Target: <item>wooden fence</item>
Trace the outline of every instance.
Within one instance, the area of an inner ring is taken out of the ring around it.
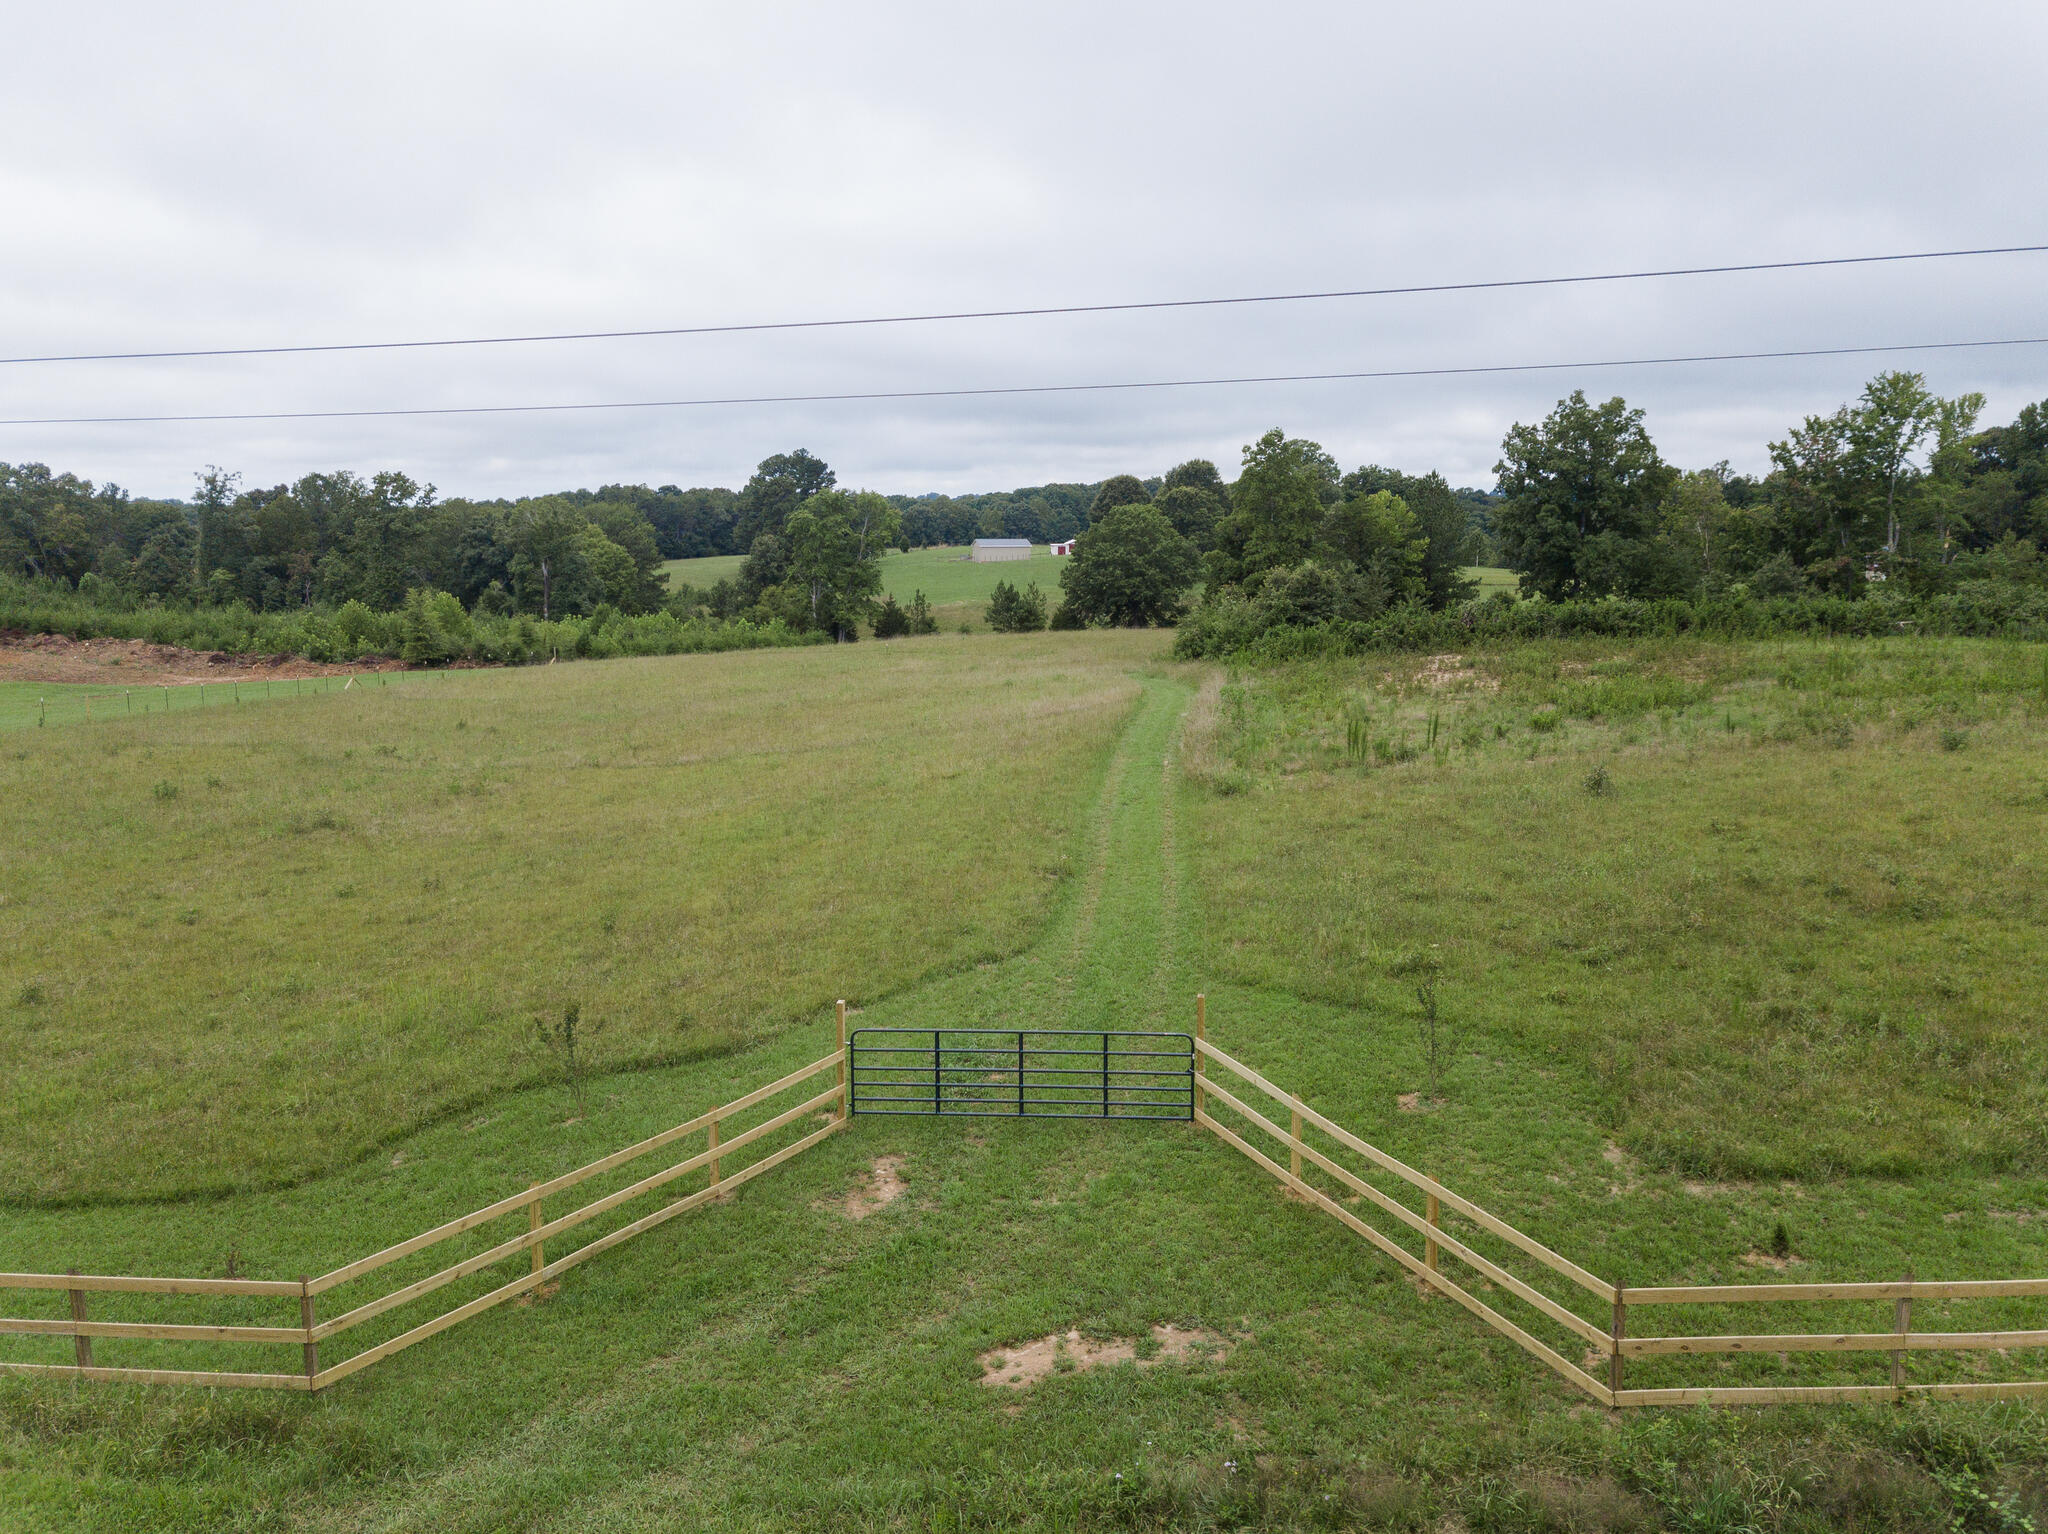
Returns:
[[[1206,1041],[1206,999],[1197,997],[1195,1122],[1245,1154],[1305,1200],[1341,1221],[1412,1273],[1418,1282],[1454,1300],[1600,1403],[1613,1407],[1831,1402],[1921,1396],[1971,1398],[2048,1395],[2048,1380],[1908,1382],[1906,1355],[1923,1351],[1997,1352],[2048,1347],[2048,1330],[1915,1331],[1912,1322],[1914,1303],[2048,1297],[2048,1278],[1926,1282],[1907,1277],[1891,1282],[1625,1287],[1584,1269],[1491,1213],[1336,1124]],[[1888,1353],[1887,1383],[1626,1388],[1624,1362],[1636,1357]],[[1631,1336],[1630,1310],[1651,1306],[1853,1302],[1889,1304],[1890,1329],[1856,1332]],[[1577,1363],[1492,1307],[1441,1270],[1447,1254],[1586,1344],[1586,1357]],[[1592,1321],[1443,1228],[1444,1214],[1454,1214],[1547,1270],[1553,1288],[1593,1296],[1606,1319]],[[1311,1168],[1421,1238],[1421,1252],[1412,1251],[1307,1178]],[[1211,1064],[1229,1072],[1288,1115],[1286,1128],[1214,1080]],[[1217,1103],[1287,1152],[1285,1165],[1213,1115]],[[1368,1164],[1364,1176],[1304,1138],[1309,1127]],[[1423,1199],[1420,1211],[1367,1179],[1374,1175],[1406,1185]]]
[[[1206,1000],[1197,997],[1194,1119],[1308,1201],[1365,1238],[1430,1289],[1451,1298],[1597,1401],[1613,1407],[2045,1395],[2048,1380],[1908,1382],[1906,1356],[1921,1351],[1980,1352],[2048,1348],[2048,1330],[1914,1331],[1914,1303],[2048,1298],[2048,1278],[1985,1280],[1627,1287],[1597,1276],[1445,1186],[1366,1142],[1206,1041]],[[838,1006],[838,1048],[822,1059],[645,1140],[319,1276],[294,1280],[0,1273],[0,1289],[57,1291],[69,1302],[65,1316],[0,1319],[0,1334],[71,1337],[75,1361],[65,1364],[0,1361],[0,1371],[109,1380],[316,1391],[518,1295],[779,1165],[848,1126],[845,1005]],[[1623,1369],[1630,1358],[1859,1353],[1889,1355],[1886,1383],[1627,1388]],[[1717,1306],[1865,1301],[1891,1306],[1890,1329],[1873,1331],[1637,1336],[1629,1333],[1631,1311],[1653,1306]],[[108,1367],[94,1363],[93,1340],[297,1345],[302,1367],[293,1373]],[[297,1325],[220,1325],[92,1320],[90,1296],[111,1294],[296,1300]],[[336,1363],[320,1367],[319,1347],[343,1332],[525,1252],[528,1272]],[[320,1322],[321,1296],[495,1220],[524,1212],[527,1227],[490,1247]],[[705,1149],[549,1220],[544,1200],[701,1132]],[[547,1262],[544,1245],[587,1222],[703,1169],[707,1185]],[[1578,1363],[1501,1313],[1442,1270],[1447,1255],[1585,1345]],[[1491,1237],[1543,1270],[1538,1279],[1570,1297],[1592,1295],[1605,1319],[1594,1321],[1470,1244]],[[834,1085],[733,1135],[725,1126],[836,1066]],[[769,1135],[822,1112],[828,1122],[733,1172],[728,1160]],[[1421,1240],[1417,1253],[1354,1211],[1367,1204]],[[1286,1151],[1284,1164],[1213,1113],[1217,1105]],[[1366,1164],[1362,1173],[1306,1137],[1310,1129]],[[1244,1099],[1256,1093],[1287,1114],[1286,1128]],[[1308,1179],[1312,1168],[1350,1195],[1348,1203]],[[1214,1078],[1212,1064],[1243,1082],[1243,1097]],[[1447,1214],[1476,1228],[1468,1239],[1445,1227]],[[1420,1210],[1403,1201],[1398,1184],[1421,1196]],[[1389,1193],[1373,1177],[1395,1181]]]
[[[282,1280],[0,1273],[0,1289],[59,1291],[68,1299],[68,1314],[53,1318],[0,1318],[0,1334],[71,1337],[75,1361],[65,1364],[0,1361],[0,1371],[132,1382],[317,1391],[538,1286],[563,1272],[757,1177],[847,1127],[844,1001],[837,1005],[839,1044],[833,1053],[719,1107],[587,1164],[316,1277]],[[292,1373],[98,1366],[94,1361],[94,1339],[163,1343],[291,1344],[300,1347],[301,1367]],[[90,1297],[105,1294],[260,1298],[296,1304],[297,1325],[207,1325],[90,1319]],[[320,1346],[344,1332],[520,1254],[530,1253],[528,1272],[324,1369],[319,1363]],[[321,1297],[398,1262],[493,1221],[523,1214],[527,1228],[471,1256],[321,1321],[316,1316]],[[700,1133],[705,1149],[551,1219],[544,1218],[544,1200]],[[577,1227],[702,1169],[707,1184],[548,1262],[543,1247]],[[728,1123],[837,1066],[835,1084],[734,1134],[723,1133]],[[829,1122],[733,1171],[729,1161],[769,1135],[823,1111]]]

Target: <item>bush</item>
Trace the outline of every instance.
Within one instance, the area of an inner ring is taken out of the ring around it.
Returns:
[[[400,611],[385,615],[354,599],[334,609],[319,607],[259,614],[238,603],[222,607],[118,604],[106,607],[67,585],[0,577],[0,627],[86,638],[109,637],[240,654],[299,655],[316,662],[343,663],[371,654],[405,654],[417,664],[466,659],[518,664],[559,655],[613,656],[694,653],[821,643],[829,636],[799,633],[781,623],[700,616],[680,619],[668,611],[626,617],[606,604],[588,618],[542,622],[529,615],[494,617],[480,601],[476,614],[464,614],[453,596],[424,590],[411,593]]]
[[[1364,620],[1336,617],[1305,623],[1285,622],[1281,611],[1235,589],[1226,589],[1198,605],[1181,623],[1174,651],[1182,659],[1223,658],[1269,661],[1382,652],[1434,652],[1489,642],[1590,637],[1653,638],[1689,635],[1733,639],[1785,636],[1871,637],[1903,634],[2048,640],[2048,590],[2005,582],[1964,581],[1952,590],[1917,599],[1904,591],[1880,590],[1857,599],[1814,593],[1762,601],[1743,591],[1698,600],[1613,598],[1563,602],[1490,598],[1437,613],[1411,602]]]

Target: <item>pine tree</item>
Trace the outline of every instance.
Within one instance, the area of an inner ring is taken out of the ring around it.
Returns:
[[[911,621],[892,594],[886,595],[873,622],[873,634],[876,639],[899,637],[911,633]]]

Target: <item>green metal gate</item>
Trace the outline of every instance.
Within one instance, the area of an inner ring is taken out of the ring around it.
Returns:
[[[1193,1040],[1186,1034],[1112,1031],[875,1028],[855,1030],[849,1038],[849,1107],[854,1115],[936,1115],[1153,1120],[1192,1120],[1194,1099]]]

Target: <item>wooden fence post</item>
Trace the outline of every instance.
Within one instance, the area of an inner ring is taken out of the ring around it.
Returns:
[[[1206,1058],[1198,1047],[1195,1051],[1194,1067],[1195,1077],[1193,1103],[1194,1115],[1198,1123],[1206,1117],[1206,1095],[1202,1080],[1206,1075]],[[1195,1038],[1198,1044],[1206,1040],[1206,996],[1198,993],[1196,1000]]]
[[[1300,1097],[1291,1094],[1290,1167],[1292,1175],[1299,1180],[1302,1174],[1302,1151],[1303,1123]]]
[[[1897,1392],[1899,1401],[1905,1400],[1906,1368],[1906,1355],[1904,1351],[1891,1352],[1891,1384]],[[1911,1331],[1912,1300],[1909,1292],[1895,1302],[1894,1329],[1903,1336]],[[1902,1281],[1909,1286],[1913,1283],[1913,1270],[1909,1267],[1903,1272]]]
[[[82,1369],[91,1368],[93,1364],[91,1337],[81,1334],[74,1334],[76,1366]],[[87,1319],[85,1290],[73,1288],[68,1291],[71,1318],[75,1324],[84,1323]],[[67,1276],[79,1276],[80,1270],[76,1268],[67,1269]]]
[[[544,1222],[542,1211],[543,1198],[536,1196],[529,1201],[529,1232],[538,1232]],[[540,1273],[545,1265],[543,1255],[543,1243],[537,1240],[531,1245],[531,1272]],[[536,1189],[539,1184],[530,1185]]]
[[[716,1154],[720,1140],[720,1121],[715,1115],[710,1122],[708,1132],[708,1149],[713,1153],[709,1162],[709,1172],[710,1186],[715,1187],[721,1182],[720,1157]]]
[[[307,1334],[303,1349],[303,1365],[309,1391],[318,1373],[317,1342],[313,1339],[312,1332],[315,1322],[315,1300],[308,1287],[309,1280],[306,1274],[299,1277],[300,1289],[300,1311],[301,1325]]]
[[[839,1058],[837,1068],[837,1079],[839,1094],[836,1117],[843,1123],[848,1117],[848,1079],[846,1005],[845,999],[839,999],[836,1004],[836,1033]]]
[[[1438,1195],[1431,1193],[1427,1195],[1426,1220],[1432,1231],[1440,1226],[1440,1201]],[[1426,1239],[1425,1248],[1425,1264],[1432,1273],[1438,1271],[1439,1249],[1435,1239]]]
[[[1618,1395],[1622,1388],[1624,1361],[1620,1346],[1626,1335],[1627,1319],[1626,1289],[1617,1283],[1613,1304],[1610,1335],[1614,1347],[1609,1362],[1609,1388]],[[1618,1401],[1611,1409],[1619,1410]]]

